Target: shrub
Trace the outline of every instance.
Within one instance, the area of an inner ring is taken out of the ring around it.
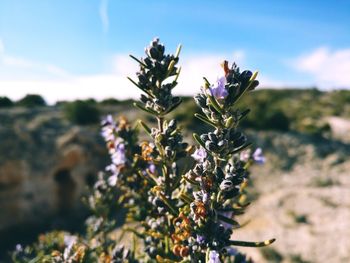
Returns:
[[[0,97],[0,108],[4,108],[13,106],[14,103],[7,97]]]
[[[100,173],[87,202],[93,214],[86,221],[87,226],[86,234],[79,237],[66,234],[62,236],[56,234],[39,239],[39,243],[30,248],[20,248],[12,255],[16,262],[28,262],[20,259],[36,259],[30,262],[94,262],[205,262],[210,263],[231,262],[242,263],[251,261],[237,250],[238,246],[261,247],[274,243],[274,239],[259,242],[243,241],[232,239],[233,229],[240,227],[238,215],[243,214],[247,205],[246,187],[250,168],[253,164],[265,162],[261,149],[251,151],[248,139],[238,128],[240,121],[248,114],[235,106],[243,94],[248,94],[258,86],[257,74],[247,70],[242,72],[234,63],[230,68],[227,61],[223,62],[224,76],[216,83],[212,85],[205,79],[204,88],[194,98],[200,113],[193,114],[198,120],[207,124],[210,130],[201,134],[193,133],[196,145],[190,145],[185,141],[177,121],[170,115],[182,102],[181,98],[173,95],[172,91],[176,86],[180,71],[178,66],[180,46],[174,55],[165,54],[165,47],[156,38],[146,50],[146,57],[141,59],[130,56],[138,62],[140,69],[137,73],[137,81],[129,78],[143,93],[140,100],[133,104],[154,119],[153,127],[149,127],[144,121],[139,120],[137,125],[132,125],[124,118],[115,119],[110,115],[103,121],[102,134],[106,142],[111,159],[105,173]],[[123,233],[127,232],[133,235],[133,244],[127,248],[118,246],[115,230],[118,225],[116,220],[121,208],[126,210],[125,223],[122,228]],[[69,105],[68,115],[76,117],[78,112],[87,115],[86,106],[92,107],[86,102],[78,101]],[[148,139],[138,139],[141,127]],[[187,162],[193,163],[189,168],[183,164]],[[135,247],[142,242],[142,250]]]
[[[42,96],[34,94],[29,94],[27,95],[16,103],[18,106],[29,107],[46,106],[46,102],[43,98]]]
[[[288,117],[281,111],[271,111],[273,112],[268,112],[266,115],[265,121],[262,124],[260,128],[263,129],[271,129],[283,131],[288,131],[290,123]]]
[[[109,99],[105,99],[100,102],[102,105],[119,105],[120,103],[120,101],[116,99],[112,98],[107,98]]]
[[[93,103],[86,101],[78,100],[73,102],[65,104],[64,107],[64,112],[67,119],[76,124],[85,125],[90,124],[94,124],[98,122],[99,122],[99,111],[95,103]]]

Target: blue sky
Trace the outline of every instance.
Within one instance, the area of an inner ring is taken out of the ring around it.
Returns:
[[[15,99],[27,93],[42,93],[51,103],[56,100],[91,97],[101,98],[114,96],[118,98],[135,97],[138,92],[125,80],[126,75],[133,75],[136,66],[128,57],[129,52],[142,57],[144,48],[154,36],[158,36],[171,53],[180,42],[183,46],[182,58],[183,72],[177,93],[190,95],[196,92],[201,84],[202,75],[214,80],[221,74],[219,65],[222,59],[236,60],[242,68],[256,69],[260,71],[261,85],[267,87],[307,87],[316,86],[323,89],[350,88],[350,1],[203,1],[191,0],[164,1],[81,0],[0,0],[0,96],[5,95]]]

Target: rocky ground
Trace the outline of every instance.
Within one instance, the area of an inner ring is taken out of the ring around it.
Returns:
[[[54,227],[63,228],[69,227],[68,221],[82,216],[82,209],[81,196],[87,190],[87,185],[92,184],[98,171],[104,167],[107,160],[107,156],[103,140],[98,133],[98,127],[79,127],[64,120],[60,111],[53,108],[42,108],[30,110],[22,108],[13,109],[0,111],[0,236],[0,248],[13,245],[12,243],[22,241],[24,242],[39,231]]]
[[[239,240],[262,240],[274,237],[278,240],[270,247],[264,249],[248,248],[244,250],[258,262],[350,262],[350,144],[336,140],[316,138],[294,133],[264,132],[250,132],[250,136],[257,145],[263,148],[268,162],[263,166],[257,166],[252,170],[250,191],[253,201],[246,213],[239,221],[251,223],[235,232],[233,237]],[[36,231],[42,231],[45,227],[60,226],[64,228],[65,215],[75,216],[81,209],[81,196],[86,190],[86,186],[92,182],[98,170],[102,170],[108,161],[104,144],[99,134],[98,125],[80,127],[67,122],[58,108],[41,108],[34,110],[17,108],[9,110],[0,110],[0,237],[0,246],[4,246],[12,238],[14,242],[23,241],[25,231],[15,231],[24,226],[46,225]],[[105,112],[118,112],[121,108],[109,108]],[[126,114],[135,119],[135,112],[129,110]]]
[[[241,220],[251,222],[245,227],[236,231],[234,238],[258,241],[274,237],[278,240],[270,247],[263,249],[248,248],[243,250],[258,262],[350,262],[350,157],[350,145],[332,141],[319,139],[312,139],[296,134],[276,134],[259,135],[260,141],[265,147],[267,162],[264,166],[254,167],[252,174],[252,183],[251,190],[256,197]]]

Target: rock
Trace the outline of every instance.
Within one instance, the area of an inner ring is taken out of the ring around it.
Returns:
[[[104,143],[99,134],[99,126],[76,127],[62,118],[59,109],[47,107],[42,109],[12,109],[0,111],[0,226],[0,234],[7,229],[22,225],[48,223],[55,224],[53,218],[78,215],[84,212],[84,207],[80,198],[86,193],[88,184],[92,183],[99,170],[103,170],[107,164],[108,158]]]

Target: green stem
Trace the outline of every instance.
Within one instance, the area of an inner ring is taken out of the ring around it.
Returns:
[[[269,239],[271,240],[267,240],[260,242],[253,242],[241,241],[231,240],[229,241],[230,245],[238,246],[249,247],[262,247],[267,246],[273,243],[276,239]]]

